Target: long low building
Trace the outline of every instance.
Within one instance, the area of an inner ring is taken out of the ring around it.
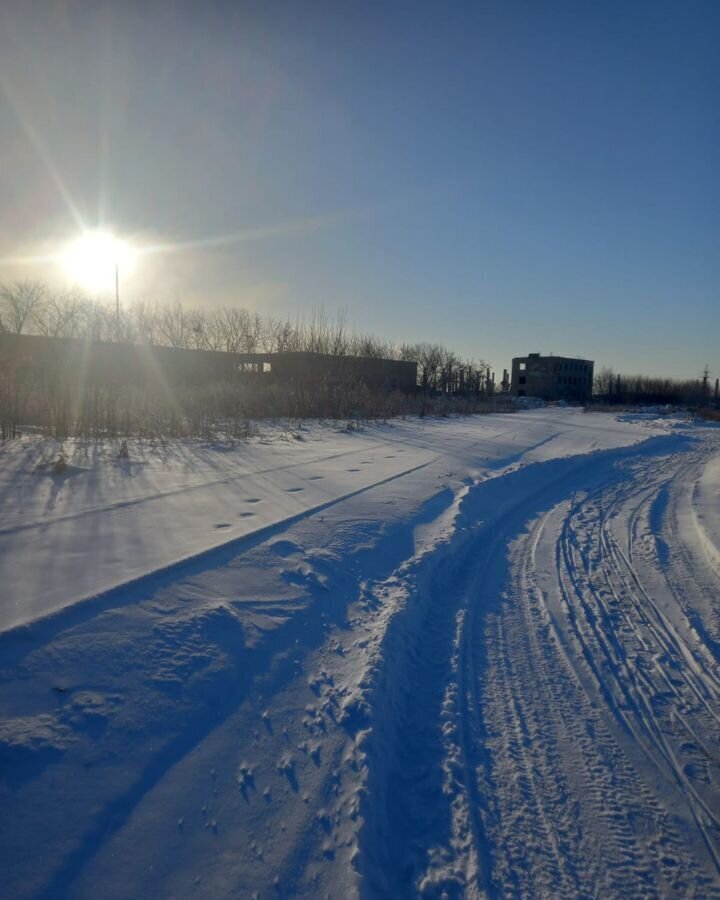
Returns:
[[[527,356],[512,358],[511,394],[520,397],[534,397],[549,401],[587,402],[592,395],[594,361],[585,359],[557,356],[543,356],[539,353],[531,353]]]
[[[170,383],[194,385],[214,382],[269,383],[289,388],[352,381],[375,389],[411,391],[417,386],[417,362],[329,355],[300,352],[274,353],[240,353],[172,348],[139,344],[110,343],[77,339],[0,333],[0,365],[8,363],[46,374],[61,370],[98,383],[144,384],[159,378]]]
[[[279,353],[232,354],[241,373],[256,374],[280,384],[304,383],[322,381],[341,382],[349,380],[365,384],[369,387],[380,389],[410,391],[417,387],[417,363],[413,361],[403,361],[387,359],[320,354],[305,352],[286,352]]]

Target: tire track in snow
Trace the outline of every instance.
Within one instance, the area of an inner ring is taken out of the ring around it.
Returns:
[[[624,507],[648,492],[644,486],[638,489],[622,482],[576,503],[563,524],[558,556],[558,579],[563,592],[568,622],[612,714],[666,779],[675,785],[680,801],[684,800],[711,861],[712,876],[717,882],[719,837],[716,788],[713,809],[695,782],[695,765],[704,768],[717,759],[720,746],[717,680],[707,664],[707,648],[692,641],[689,626],[683,635],[645,588],[631,560],[639,515],[630,514],[626,553],[613,535],[609,523]],[[664,465],[641,467],[632,474],[643,484],[660,489],[672,459]],[[679,858],[666,855],[672,865],[659,867],[663,883],[678,887],[669,869],[680,872]],[[709,890],[691,866],[684,877],[686,885],[695,885],[695,889]],[[654,575],[662,574],[661,559],[653,559]],[[647,508],[647,495],[638,504]],[[659,591],[661,578],[652,582]]]
[[[700,454],[696,462],[688,468],[683,479],[669,485],[654,513],[658,519],[653,537],[656,553],[664,557],[664,572],[678,607],[682,609],[694,629],[699,633],[700,641],[710,648],[715,673],[720,679],[720,605],[716,602],[720,592],[720,572],[709,566],[702,553],[688,541],[686,530],[679,528],[680,521],[688,518],[688,510],[695,498],[697,485],[709,461],[717,458],[717,450],[714,454]],[[691,597],[700,602],[688,607],[687,598],[687,585],[692,585]],[[669,555],[667,547],[672,547],[674,552]]]
[[[370,776],[361,846],[367,897],[582,896],[719,896],[715,799],[706,800],[693,779],[698,754],[718,754],[716,692],[708,648],[693,643],[692,635],[667,616],[643,582],[648,517],[655,495],[687,463],[684,454],[659,455],[649,451],[628,453],[622,470],[590,460],[578,469],[569,465],[561,486],[546,483],[492,523],[492,538],[466,520],[452,545],[441,549],[442,559],[429,583],[414,583],[420,606],[404,635],[405,666],[394,659],[387,677],[399,672],[410,686],[387,712],[379,747],[369,755]],[[630,509],[625,550],[611,531],[611,523]],[[391,699],[388,685],[373,700],[378,713]],[[381,825],[384,807],[392,820],[387,834]],[[655,557],[653,572],[662,575],[662,561]],[[534,520],[527,534],[521,524]],[[508,563],[500,558],[509,545]],[[663,667],[670,658],[672,675]]]
[[[635,449],[534,465],[491,482],[475,484],[463,502],[453,541],[440,547],[428,562],[429,573],[417,567],[405,581],[409,600],[392,625],[384,654],[386,672],[374,694],[377,741],[369,756],[369,800],[364,813],[366,824],[361,837],[362,870],[367,886],[364,896],[481,896],[498,890],[491,867],[491,848],[486,833],[494,797],[483,774],[489,767],[485,745],[487,727],[481,702],[482,674],[491,668],[481,641],[484,616],[496,604],[506,576],[503,549],[529,518],[567,494],[568,484],[578,480],[581,485],[597,468],[604,472],[618,457],[639,452]],[[479,521],[479,512],[492,518],[488,526]],[[393,672],[409,689],[395,684]],[[489,490],[490,506],[481,503]]]
[[[605,723],[605,710],[589,696],[562,646],[536,577],[536,553],[549,522],[556,526],[561,507],[538,519],[528,537],[520,539],[512,549],[512,575],[503,609],[488,624],[489,658],[485,699],[497,816],[491,833],[495,839],[496,878],[503,896],[624,896],[631,884],[633,896],[656,896],[654,885],[661,883],[657,862],[663,854],[679,856],[680,844],[668,825],[667,818],[624,754]],[[663,880],[667,890],[675,890],[668,872]]]

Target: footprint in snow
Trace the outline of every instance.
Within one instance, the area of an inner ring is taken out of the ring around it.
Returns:
[[[294,493],[301,492],[305,489],[301,487],[294,487],[293,488],[289,488],[286,492],[290,493]]]
[[[239,517],[244,518],[253,517],[255,514],[252,512],[243,512],[239,514]]]
[[[318,476],[312,476],[308,479],[313,481],[318,480],[322,480],[324,476],[316,475]]]
[[[231,527],[231,523],[219,523],[214,525],[214,529],[219,530],[226,529]]]
[[[244,501],[247,503],[255,504],[256,503],[262,502],[262,498],[248,498]]]
[[[350,468],[345,471],[349,472],[358,472],[361,470],[358,468]]]
[[[275,554],[282,557],[286,557],[296,553],[302,552],[300,547],[291,541],[287,540],[278,540],[269,545],[269,549]]]

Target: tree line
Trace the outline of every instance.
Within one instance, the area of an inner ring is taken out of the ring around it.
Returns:
[[[268,418],[385,419],[396,415],[490,411],[495,385],[485,362],[466,359],[436,343],[395,344],[351,329],[343,313],[332,319],[321,308],[293,321],[264,316],[239,307],[208,309],[143,300],[123,307],[117,318],[115,304],[93,301],[76,288],[54,291],[36,281],[0,284],[0,331],[23,334],[201,350],[247,353],[302,352],[343,356],[407,360],[417,362],[418,390],[413,394],[371,388],[350,376],[307,385],[228,380],[169,391],[161,384],[136,386],[104,380],[80,380],[67,370],[22,366],[0,358],[0,438],[13,437],[28,427],[61,437],[75,435],[90,438],[133,435],[144,437],[210,436],[220,433],[241,437],[247,434],[250,420]]]
[[[168,304],[146,299],[136,301],[120,308],[118,317],[115,304],[92,299],[76,287],[52,290],[41,282],[26,280],[0,284],[0,330],[18,334],[36,334],[56,338],[71,338],[165,346],[173,348],[248,353],[305,352],[321,354],[414,361],[418,363],[418,385],[424,394],[462,394],[479,398],[493,392],[494,387],[487,364],[482,360],[466,359],[440,344],[427,342],[398,344],[352,329],[342,311],[333,319],[322,309],[313,309],[309,315],[290,320],[263,315],[235,306],[206,309],[185,305],[179,302]]]
[[[700,378],[683,380],[641,375],[628,375],[617,373],[611,368],[605,367],[599,371],[594,380],[593,401],[598,402],[625,405],[647,404],[652,405],[700,406],[718,402],[718,381],[712,383],[708,376]]]

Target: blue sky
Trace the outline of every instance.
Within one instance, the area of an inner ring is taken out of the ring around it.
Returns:
[[[717,3],[671,2],[304,3],[36,3],[8,0],[0,10],[0,259],[47,253],[85,227],[109,227],[141,244],[184,243],[184,249],[147,258],[124,287],[124,297],[149,296],[211,306],[233,302],[282,317],[322,305],[329,313],[343,308],[357,327],[398,341],[437,340],[502,369],[512,356],[537,351],[586,356],[623,370],[694,377],[705,364],[720,375],[720,53],[720,7]],[[62,277],[51,264],[0,265],[0,280],[30,275],[52,281]],[[193,247],[192,242],[229,235],[227,242]]]

